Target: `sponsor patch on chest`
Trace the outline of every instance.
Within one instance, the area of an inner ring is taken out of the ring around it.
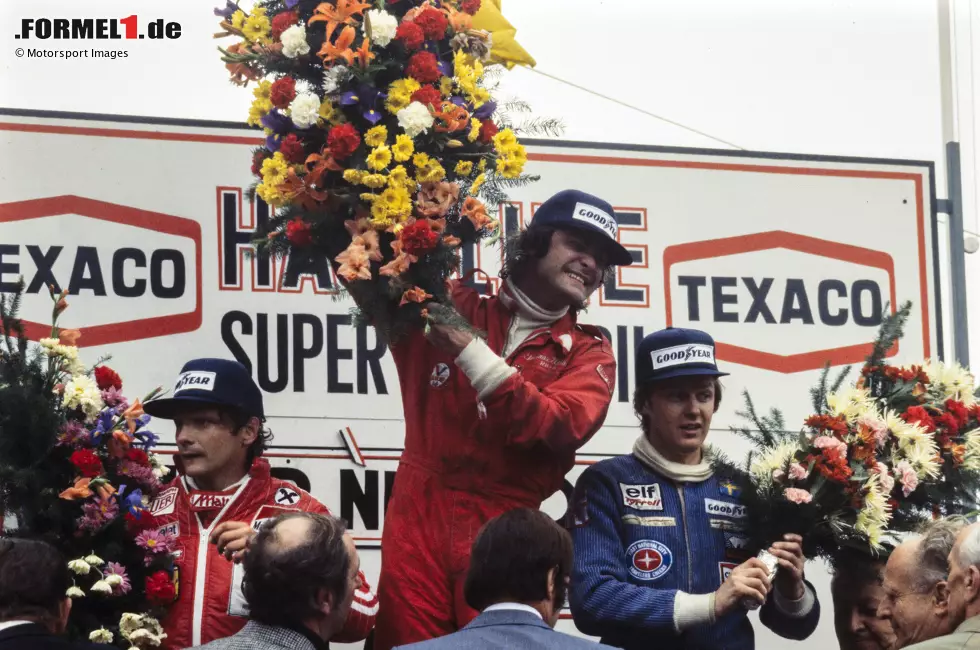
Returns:
[[[430,375],[429,382],[431,388],[439,388],[446,384],[451,375],[451,371],[449,367],[446,363],[437,363],[434,367]]]
[[[666,545],[653,540],[638,540],[630,545],[627,549],[627,556],[630,562],[629,573],[638,580],[649,581],[658,579],[667,573],[671,568],[673,561],[672,553]]]
[[[720,519],[709,519],[709,525],[712,529],[717,530],[740,532],[744,530],[744,525],[740,523],[728,520]]]
[[[719,574],[720,582],[725,582],[731,574],[733,570],[737,565],[737,564],[730,562],[719,562]]]
[[[190,494],[190,504],[192,509],[196,511],[203,510],[217,510],[222,508],[226,505],[233,495],[211,492],[194,492]]]
[[[568,359],[559,359],[549,355],[541,353],[528,353],[521,355],[520,359],[522,366],[548,371],[554,371],[560,368],[564,368],[568,363]]]
[[[710,515],[740,519],[746,517],[746,507],[742,505],[735,503],[705,498],[705,512]]]
[[[627,484],[619,483],[623,499],[623,504],[627,507],[637,510],[652,511],[663,511],[663,503],[659,484],[649,484],[643,485]]]
[[[179,523],[176,521],[165,525],[157,529],[157,533],[160,535],[168,535],[174,537],[179,537],[180,533]]]
[[[665,516],[651,516],[647,517],[628,514],[622,516],[621,519],[624,524],[645,527],[672,527],[676,526],[676,521],[675,517]]]
[[[174,486],[162,491],[151,504],[149,509],[152,516],[159,516],[173,514],[178,492],[178,487]]]

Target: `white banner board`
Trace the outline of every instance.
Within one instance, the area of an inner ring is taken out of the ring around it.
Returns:
[[[281,474],[307,488],[352,525],[370,581],[376,581],[383,512],[404,437],[398,383],[391,357],[370,329],[351,325],[350,304],[334,298],[337,282],[330,272],[297,276],[288,261],[245,257],[256,222],[268,217],[268,208],[242,198],[250,178],[251,148],[262,142],[255,132],[221,124],[8,112],[0,115],[0,291],[11,291],[21,275],[29,285],[22,315],[42,332],[51,308],[45,285],[53,283],[72,292],[62,325],[82,329],[83,358],[90,363],[109,353],[132,398],[158,385],[169,388],[185,360],[203,356],[235,357],[248,365],[263,390],[275,440],[268,456]],[[616,206],[620,239],[636,259],[598,292],[580,320],[603,327],[611,338],[618,362],[617,387],[605,426],[583,450],[569,481],[598,458],[628,452],[639,430],[631,408],[634,345],[646,334],[669,325],[702,328],[716,337],[719,366],[731,373],[710,440],[734,455],[744,451],[728,432],[747,387],[760,407],[779,406],[794,427],[809,410],[808,390],[827,361],[836,366],[862,362],[884,310],[911,299],[915,307],[895,359],[908,361],[942,355],[933,165],[925,163],[548,142],[530,142],[528,171],[541,176],[540,183],[515,191],[499,215],[508,232],[528,224],[540,203],[559,189],[574,188],[597,194]],[[476,277],[499,287],[500,248],[466,250],[463,266],[484,271]],[[565,512],[565,496],[558,493],[544,505],[555,517]],[[156,429],[172,442],[172,426],[163,422]],[[829,601],[821,628],[830,625]]]

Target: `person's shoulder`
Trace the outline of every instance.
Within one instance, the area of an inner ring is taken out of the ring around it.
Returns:
[[[549,648],[579,650],[595,650],[598,648],[602,650],[608,650],[609,646],[597,644],[596,642],[589,639],[572,635],[558,630],[543,628],[535,628],[544,646]]]
[[[289,481],[272,477],[270,482],[269,499],[268,505],[276,506],[286,509],[300,510],[328,514],[329,510],[313,496],[308,492]]]
[[[644,469],[632,454],[624,454],[617,456],[607,458],[597,462],[587,469],[583,474],[598,474],[612,478],[621,479],[644,478],[651,478],[639,475],[646,473]]]
[[[967,642],[976,634],[971,632],[954,632],[950,634],[932,638],[912,645],[906,646],[905,650],[958,650],[971,647],[978,647],[973,644],[967,645]]]

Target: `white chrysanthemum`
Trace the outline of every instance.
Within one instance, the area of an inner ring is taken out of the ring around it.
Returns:
[[[975,429],[964,434],[966,450],[964,461],[964,467],[972,471],[980,471],[980,429]]]
[[[68,346],[61,344],[59,338],[42,338],[39,342],[46,351],[49,357],[62,357],[70,361],[78,360],[78,350],[76,346]]]
[[[70,598],[81,598],[85,597],[85,593],[81,589],[76,586],[70,586],[66,592],[66,596]]]
[[[865,484],[866,493],[864,505],[858,515],[855,525],[855,529],[867,535],[872,546],[876,548],[880,548],[880,540],[886,529],[891,517],[890,507],[888,503],[888,496],[881,488],[878,475],[874,473]]]
[[[848,422],[853,422],[858,418],[874,409],[874,403],[867,389],[852,387],[833,393],[829,393],[825,398],[831,415],[838,416],[844,416]]]
[[[308,54],[310,50],[310,46],[307,40],[305,25],[299,24],[290,27],[283,31],[280,37],[283,47],[282,51],[284,56],[291,58],[296,58]]]
[[[924,441],[932,439],[932,436],[922,427],[918,425],[909,423],[902,419],[898,413],[887,408],[883,414],[883,418],[888,429],[896,439],[899,449],[903,449],[913,444],[917,444]]]
[[[353,75],[348,67],[341,65],[335,65],[324,72],[323,90],[326,95],[331,95],[337,93],[341,88],[341,86]]]
[[[289,113],[292,120],[295,125],[300,128],[309,128],[316,124],[320,117],[319,113],[321,104],[320,98],[314,93],[305,92],[297,95],[289,105]]]
[[[84,559],[77,559],[69,561],[68,566],[69,569],[76,574],[81,575],[86,575],[91,571],[91,566]]]
[[[105,577],[105,582],[111,586],[114,587],[122,585],[123,581],[122,576],[115,574],[111,574]]]
[[[124,613],[119,621],[120,632],[124,638],[135,644],[138,641],[147,641],[156,646],[160,645],[161,641],[166,637],[158,620],[150,616],[130,613]]]
[[[104,595],[110,595],[112,592],[112,587],[104,580],[97,581],[91,586],[90,591]]]
[[[941,471],[940,463],[936,459],[939,450],[934,440],[930,437],[929,438],[917,440],[900,451],[901,456],[910,463],[918,478],[934,478],[939,476]]]
[[[101,566],[106,562],[97,555],[91,554],[83,558],[85,562],[92,566],[96,567]]]
[[[128,635],[137,630],[142,626],[142,615],[130,613],[124,613],[119,621],[120,633],[127,639]]]
[[[426,132],[433,126],[434,118],[427,107],[418,101],[413,101],[405,108],[397,112],[397,116],[399,124],[409,137],[414,138],[422,133]]]
[[[94,643],[109,644],[113,642],[113,636],[112,632],[104,628],[100,628],[90,633],[89,640]]]
[[[370,24],[371,37],[372,42],[382,47],[386,46],[394,39],[398,25],[398,20],[392,15],[382,10],[373,9],[366,12],[365,31]]]
[[[975,387],[975,379],[971,372],[957,363],[949,364],[927,360],[922,367],[930,380],[931,388],[938,389],[945,398],[963,402],[969,406],[976,402],[974,395]]]
[[[75,375],[65,386],[63,401],[63,406],[70,408],[81,408],[88,418],[93,418],[101,411],[104,405],[97,383],[86,375]]]
[[[750,467],[750,472],[757,483],[763,483],[770,482],[773,478],[773,472],[777,470],[783,470],[786,466],[797,450],[797,445],[793,443],[783,443],[757,456],[753,461]]]

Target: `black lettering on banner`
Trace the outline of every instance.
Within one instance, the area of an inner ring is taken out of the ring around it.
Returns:
[[[238,362],[242,363],[251,374],[252,370],[252,363],[244,349],[235,337],[233,330],[233,326],[237,324],[241,325],[242,336],[251,336],[253,333],[253,324],[251,319],[245,312],[239,311],[227,312],[222,318],[221,325],[221,332],[222,340],[228,349]]]
[[[647,294],[648,288],[627,288],[621,287],[617,284],[619,273],[610,273],[603,285],[603,297],[610,301],[644,304],[647,300]],[[644,228],[645,214],[641,212],[625,210],[627,211],[616,211],[617,228]],[[635,264],[643,264],[647,261],[643,258],[646,248],[629,250]]]
[[[321,255],[306,259],[294,254],[289,254],[284,261],[285,266],[280,289],[288,291],[299,291],[303,277],[313,277],[316,291],[326,291],[334,289],[330,266],[326,256]]]
[[[351,319],[349,315],[328,314],[326,317],[327,341],[327,393],[354,393],[354,387],[352,383],[339,381],[339,360],[353,360],[353,350],[349,348],[339,348],[338,326],[343,325],[351,325]]]
[[[780,323],[785,324],[789,323],[796,318],[806,324],[813,324],[814,322],[809,302],[804,283],[802,279],[788,279],[787,281]]]
[[[346,521],[349,528],[353,528],[354,516],[355,506],[367,530],[380,530],[380,487],[379,472],[375,470],[364,470],[364,486],[359,482],[355,470],[349,469],[340,469],[340,517]]]
[[[20,247],[19,245],[5,244],[0,244],[0,292],[9,293],[16,291],[18,282],[19,268],[18,262],[4,262],[4,255],[18,256]],[[11,281],[4,281],[4,275],[14,275],[14,277]]]
[[[276,338],[277,376],[275,380],[270,379],[269,343],[268,314],[259,313],[257,317],[257,350],[258,364],[257,381],[261,389],[266,392],[275,393],[281,392],[287,387],[289,379],[288,358],[288,314],[276,314],[276,321],[277,334]]]
[[[871,280],[857,280],[852,285],[852,312],[855,323],[860,326],[875,327],[879,326],[883,319],[882,298],[879,285]],[[864,314],[862,299],[863,293],[869,293],[871,304],[870,314]]]
[[[26,290],[26,293],[37,293],[43,288],[53,286],[55,292],[60,292],[61,288],[53,273],[52,268],[63,248],[62,246],[53,246],[49,248],[47,253],[42,253],[39,246],[31,245],[27,245],[26,248],[37,270],[34,276]]]
[[[753,302],[747,314],[744,322],[748,323],[756,321],[760,315],[767,324],[774,324],[776,321],[766,302],[766,298],[774,282],[774,278],[763,278],[761,285],[757,285],[755,279],[751,277],[743,277],[742,280],[749,292]]]
[[[181,297],[184,293],[186,281],[185,261],[182,252],[172,249],[161,249],[152,252],[150,262],[150,271],[151,291],[155,297],[163,299],[173,299]],[[173,284],[167,288],[163,281],[164,274],[163,270],[166,263],[169,263],[173,274]]]
[[[320,355],[323,349],[324,337],[322,322],[317,316],[310,314],[294,314],[292,330],[293,346],[293,390],[300,392],[305,392],[305,364],[306,360],[315,358]],[[305,345],[306,339],[304,331],[304,326],[308,326],[312,332],[310,346]]]
[[[373,348],[368,348],[367,341],[368,330],[366,325],[362,323],[356,326],[356,377],[358,394],[368,394],[368,374],[372,376],[376,393],[381,394],[388,394],[380,362],[388,348],[375,334],[375,344]]]
[[[68,287],[69,294],[76,296],[83,290],[91,290],[95,296],[106,296],[106,291],[97,249],[91,246],[79,246],[76,255]]]
[[[696,322],[700,320],[699,303],[699,289],[707,285],[707,279],[703,276],[678,276],[678,284],[687,288],[688,318],[689,321]]]
[[[846,324],[848,320],[848,309],[845,307],[839,307],[835,314],[831,314],[829,302],[831,291],[836,292],[839,298],[847,298],[847,287],[843,281],[832,279],[827,279],[820,282],[818,286],[818,310],[820,319],[823,324],[830,326],[841,326]]]
[[[273,288],[273,259],[267,251],[255,252],[251,242],[254,233],[269,222],[269,206],[257,196],[253,202],[256,228],[241,227],[241,216],[238,211],[241,204],[241,192],[221,192],[221,240],[222,262],[220,287],[224,289],[242,287],[241,269],[239,263],[239,252],[243,250],[254,252],[253,272],[254,276],[252,280],[256,288],[269,289]]]
[[[114,253],[112,261],[112,284],[114,293],[120,297],[131,298],[143,296],[146,291],[146,279],[136,279],[131,285],[126,283],[126,274],[125,265],[127,261],[131,261],[136,269],[145,269],[147,265],[146,254],[138,248],[121,248]]]
[[[734,312],[726,312],[723,307],[728,304],[737,304],[738,300],[737,295],[733,293],[723,293],[724,288],[737,287],[737,278],[733,277],[712,277],[712,298],[714,322],[738,322],[738,314]]]

